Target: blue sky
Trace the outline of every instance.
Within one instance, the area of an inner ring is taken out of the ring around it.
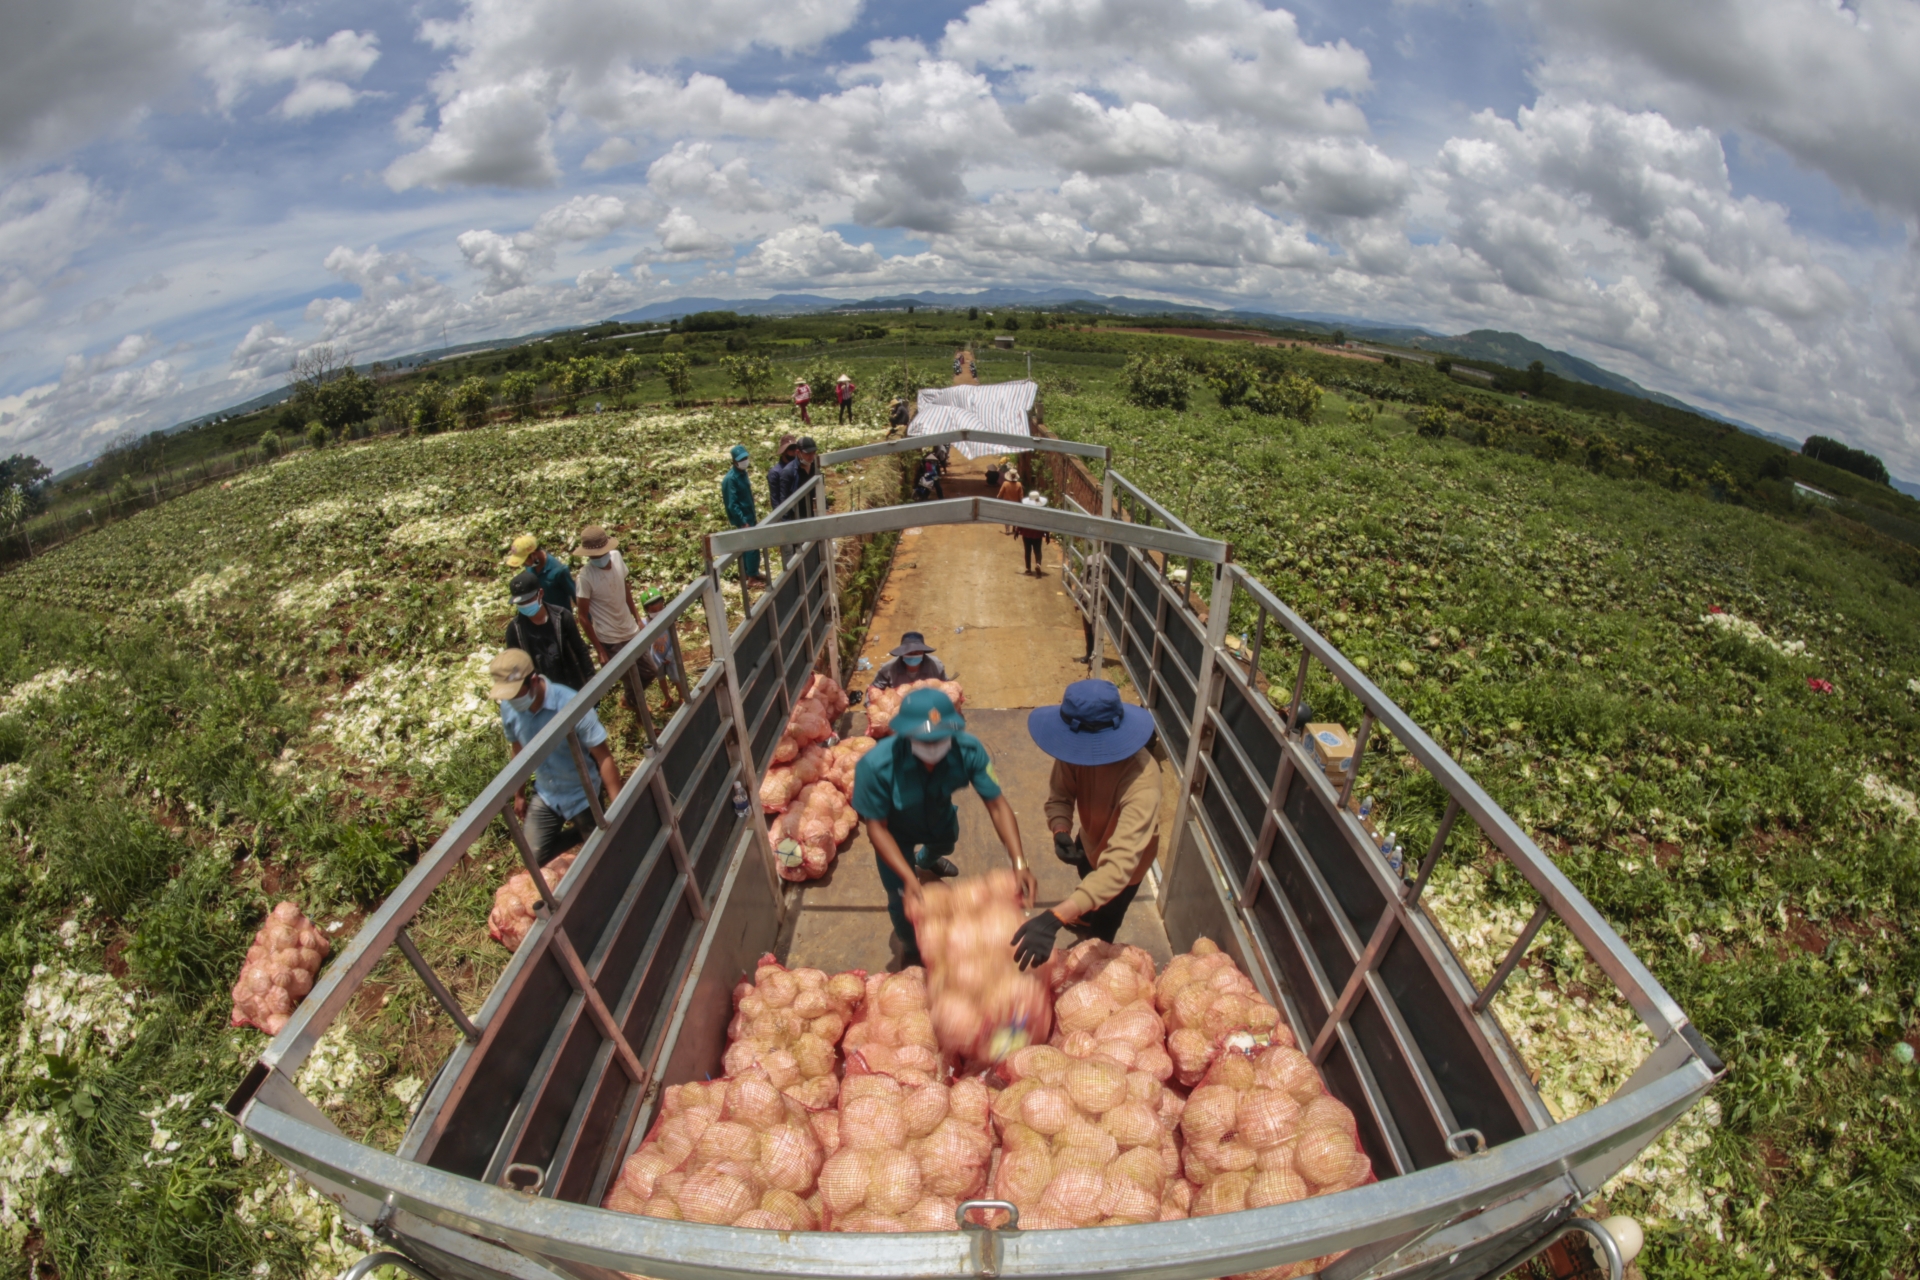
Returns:
[[[122,433],[159,428],[274,387],[303,347],[332,342],[361,359],[592,319],[684,293],[747,297],[797,289],[854,297],[903,289],[1057,284],[1206,303],[1359,315],[1451,331],[1505,327],[1620,370],[1645,384],[1797,438],[1818,431],[1876,450],[1899,475],[1919,476],[1920,178],[1920,5],[1914,0],[1704,0],[1679,8],[1646,0],[1301,0],[1001,0],[941,5],[885,0],[439,0],[418,6],[250,4],[242,0],[72,0],[23,24],[0,52],[0,442],[63,466],[94,455]]]

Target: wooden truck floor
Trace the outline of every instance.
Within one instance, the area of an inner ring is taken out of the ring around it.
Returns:
[[[1023,575],[1021,543],[996,525],[960,524],[910,530],[901,536],[864,651],[871,670],[847,673],[850,688],[862,689],[906,630],[920,630],[965,692],[964,716],[993,758],[997,775],[1018,816],[1023,845],[1040,884],[1039,905],[1053,905],[1073,891],[1076,874],[1054,857],[1043,808],[1052,761],[1033,744],[1025,725],[1030,708],[1057,703],[1067,683],[1086,677],[1087,668],[1074,660],[1086,651],[1082,625],[1061,581],[1061,549],[1057,543],[1046,543],[1044,575]],[[878,971],[892,963],[891,930],[872,846],[858,831],[822,880],[787,888],[788,918],[782,938],[782,959],[790,965]],[[961,835],[954,859],[965,877],[1006,865],[1006,856],[981,802],[970,791],[957,794]],[[1170,954],[1150,874],[1129,911],[1118,941],[1142,946],[1164,965]],[[963,460],[956,449],[945,485],[947,497],[986,496],[985,460]],[[1163,771],[1162,839],[1169,832],[1176,795],[1172,771]],[[847,728],[864,730],[864,710],[854,707]],[[1113,679],[1121,670],[1111,663],[1104,674]]]

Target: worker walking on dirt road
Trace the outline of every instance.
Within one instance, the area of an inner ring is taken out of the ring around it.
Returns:
[[[1009,464],[1001,474],[1000,482],[994,496],[997,500],[1016,503],[1022,502],[1025,496],[1025,490],[1017,471]],[[1016,532],[1012,526],[1003,526],[1006,533],[1011,536]]]
[[[750,527],[757,523],[754,496],[748,471],[750,455],[744,445],[734,445],[731,450],[731,464],[721,483],[722,498],[729,524],[735,528]],[[760,553],[756,548],[741,553],[740,563],[743,586],[763,587],[768,584],[761,573]]]
[[[893,660],[883,665],[869,684],[869,690],[881,690],[927,680],[944,680],[948,679],[942,662],[933,656],[935,651],[926,644],[923,632],[909,631],[902,635],[900,644],[890,651]]]
[[[1061,704],[1037,708],[1029,714],[1028,731],[1038,747],[1054,759],[1045,811],[1057,858],[1076,869],[1081,883],[1066,900],[1026,922],[1011,939],[1022,969],[1043,963],[1053,953],[1056,934],[1065,925],[1086,936],[1112,942],[1157,853],[1161,787],[1158,760],[1149,746],[1156,731],[1149,711],[1122,703],[1117,686],[1106,680],[1088,679],[1068,685]],[[1079,818],[1079,835],[1072,834],[1075,815]]]
[[[1022,541],[1023,551],[1023,573],[1044,576],[1043,544],[1048,535],[1045,530],[1018,526],[1015,531]],[[1026,496],[1022,501],[1023,506],[1041,508],[1046,507],[1047,499],[1043,494],[1035,493]]]
[[[584,841],[593,832],[592,805],[570,748],[558,743],[538,762],[533,779],[535,796],[530,803],[523,790],[514,796],[514,815],[525,824],[525,834],[537,862],[543,865],[566,849]],[[535,671],[531,656],[520,649],[506,649],[490,663],[491,695],[498,702],[501,721],[515,757],[578,694],[575,690],[546,679]],[[593,763],[596,790],[603,791],[603,807],[612,803],[624,782],[607,744],[607,734],[594,711],[589,709],[575,727],[575,735]]]
[[[856,769],[852,806],[865,825],[887,896],[889,916],[902,950],[901,967],[922,964],[912,921],[921,910],[920,876],[953,877],[959,870],[950,857],[959,838],[958,810],[949,797],[969,784],[982,799],[1010,859],[1026,905],[1032,906],[1037,885],[1025,859],[1014,810],[1004,796],[985,747],[965,729],[965,721],[943,691],[923,688],[908,694],[891,720],[892,737],[865,753]]]

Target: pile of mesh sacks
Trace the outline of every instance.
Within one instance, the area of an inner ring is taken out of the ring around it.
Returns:
[[[523,868],[510,876],[495,892],[494,903],[488,918],[488,935],[511,952],[517,950],[534,923],[541,897],[528,871]],[[549,891],[555,891],[579,854],[577,850],[559,855],[540,869]]]
[[[760,801],[768,817],[770,839],[775,849],[777,870],[784,879],[796,882],[824,877],[840,846],[850,837],[858,820],[850,804],[858,760],[876,744],[870,736],[835,739],[831,726],[849,705],[844,691],[830,677],[816,672],[801,696],[775,749],[774,760],[760,787]]]
[[[941,1010],[948,997],[977,1010],[1002,973],[995,948],[966,942],[975,918],[999,927],[1011,884],[986,877],[945,887],[919,926],[930,969],[879,975],[784,969],[770,955],[737,990],[722,1079],[667,1088],[651,1132],[624,1164],[604,1206],[652,1216],[766,1229],[885,1233],[954,1230],[960,1202],[991,1196],[1017,1205],[1023,1230],[1175,1220],[1270,1206],[1351,1188],[1373,1179],[1352,1114],[1333,1097],[1283,1021],[1220,949],[1205,938],[1159,972],[1148,952],[1093,940],[1060,952],[1033,974],[1046,996],[1027,1043],[982,1046],[982,1018]],[[1292,1280],[1328,1265],[1330,1257],[1259,1271],[1239,1280]],[[1206,1054],[1177,1052],[1172,1040],[1185,1030],[1210,1038]],[[1003,1225],[1004,1211],[976,1211]]]
[[[890,721],[905,696],[915,690],[926,688],[937,689],[947,694],[956,709],[962,708],[965,693],[958,681],[925,680],[885,689],[869,689],[866,698],[868,733],[877,739],[889,733]]]

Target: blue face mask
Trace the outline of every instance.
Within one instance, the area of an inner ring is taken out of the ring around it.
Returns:
[[[519,712],[525,713],[530,710],[533,700],[532,694],[528,693],[507,700],[507,705]]]
[[[916,653],[902,656],[904,663],[910,667],[917,667],[923,663],[924,655]]]
[[[521,615],[531,617],[537,615],[543,607],[543,602],[537,599],[532,602],[516,606]]]

